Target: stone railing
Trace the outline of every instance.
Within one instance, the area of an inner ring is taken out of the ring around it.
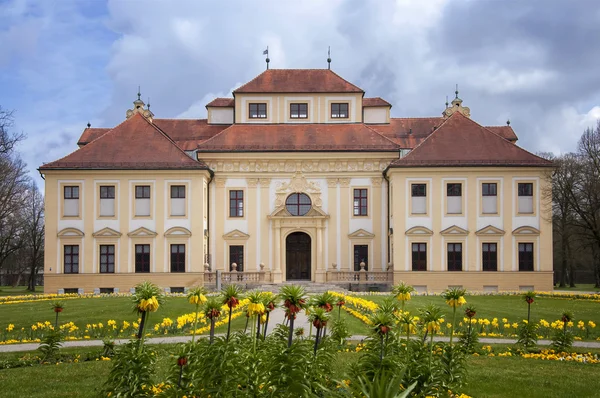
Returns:
[[[219,272],[221,284],[254,284],[256,285],[270,282],[270,273],[262,271],[248,272],[242,272],[233,271],[229,272]],[[204,285],[210,285],[217,284],[217,272],[204,272]]]
[[[327,282],[335,283],[380,284],[387,284],[393,282],[393,273],[388,271],[369,271],[364,270],[360,271],[327,271]]]

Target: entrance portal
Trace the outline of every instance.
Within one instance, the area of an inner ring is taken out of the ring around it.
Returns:
[[[311,280],[311,239],[308,234],[301,232],[295,232],[287,236],[286,241],[286,280]]]

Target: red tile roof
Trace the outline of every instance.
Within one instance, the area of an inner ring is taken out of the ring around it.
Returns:
[[[205,106],[207,107],[234,107],[235,102],[233,98],[216,98],[210,102]]]
[[[486,126],[484,127],[491,131],[512,142],[516,142],[518,138],[515,133],[511,126]]]
[[[363,107],[372,107],[387,106],[391,108],[393,106],[388,102],[379,97],[375,97],[373,98],[363,98],[362,103]]]
[[[198,144],[214,136],[230,125],[208,124],[207,119],[153,119],[153,122],[177,144],[182,150],[195,150]]]
[[[112,129],[110,128],[86,128],[80,137],[77,143],[80,146],[85,145],[90,142],[101,136],[110,130]]]
[[[396,143],[402,148],[411,149],[415,147],[424,139],[434,131],[434,127],[438,126],[445,120],[441,117],[428,117],[426,118],[391,118],[389,124],[380,124],[368,125],[373,129],[379,132]]]
[[[197,150],[205,152],[254,151],[258,152],[271,151],[397,151],[400,147],[389,139],[364,124],[357,123],[353,124],[263,124],[259,125],[239,124],[232,125],[215,136],[199,145]]]
[[[358,87],[345,80],[331,70],[325,69],[270,69],[263,72],[249,82],[245,84],[233,91],[234,94],[239,93],[364,93],[364,91]]]
[[[46,171],[56,169],[110,169],[114,170],[127,169],[209,169],[205,164],[192,159],[182,150],[158,127],[147,120],[140,114],[136,114],[95,140],[63,158],[41,166],[40,170]]]
[[[427,167],[460,166],[532,166],[551,167],[552,163],[525,150],[510,142],[458,112],[450,117],[406,156],[393,162],[389,167]]]

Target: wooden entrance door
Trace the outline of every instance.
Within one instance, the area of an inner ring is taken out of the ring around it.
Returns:
[[[300,232],[296,232],[287,236],[286,241],[286,280],[311,280],[311,237],[305,233]]]

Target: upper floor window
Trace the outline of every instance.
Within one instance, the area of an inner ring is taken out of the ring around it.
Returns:
[[[483,271],[497,271],[497,243],[482,243],[482,253],[483,265],[482,267]]]
[[[311,201],[309,196],[303,193],[295,193],[288,196],[286,200],[286,208],[292,216],[304,216],[310,211],[311,207]]]
[[[100,273],[115,273],[114,265],[115,267],[115,245],[100,245]]]
[[[519,251],[518,255],[519,271],[534,271],[533,243],[519,243],[518,246]]]
[[[150,216],[150,186],[143,185],[145,186],[135,186],[135,196],[136,200],[135,207],[135,216]]]
[[[171,216],[185,216],[185,202],[186,190],[184,185],[172,185],[170,190],[171,198]]]
[[[354,189],[353,200],[353,212],[354,216],[368,216],[368,198],[367,200],[368,190],[366,189]]]
[[[426,253],[427,243],[412,243],[412,271],[427,271],[427,251]]]
[[[426,192],[427,188],[426,184],[411,184],[411,197],[412,195],[411,202],[412,200],[411,207],[411,214],[427,214],[426,197]]]
[[[171,272],[185,272],[185,244],[171,244]]]
[[[135,273],[150,273],[150,244],[135,244]]]
[[[100,217],[111,217],[115,215],[115,186],[100,186]]]
[[[64,216],[69,217],[75,217],[79,216],[79,186],[64,186]]]
[[[462,271],[462,243],[448,243],[447,248],[447,263],[448,271]]]
[[[518,183],[518,213],[533,213],[533,183]]]
[[[64,274],[71,273],[78,273],[79,271],[78,267],[79,263],[79,245],[64,245]]]
[[[349,108],[348,103],[332,103],[331,106],[331,118],[348,118],[349,114],[348,110]]]
[[[447,214],[458,214],[462,213],[462,184],[458,183],[447,183]]]
[[[230,190],[230,199],[229,210],[230,208],[229,215],[231,217],[244,217],[244,207],[243,190]]]
[[[265,103],[250,103],[249,106],[249,118],[254,119],[260,119],[267,118],[267,104]]]
[[[482,212],[485,214],[493,214],[497,213],[497,183],[482,183]]]
[[[295,104],[290,104],[290,118],[307,118],[308,116],[308,104],[306,103],[293,103]]]

